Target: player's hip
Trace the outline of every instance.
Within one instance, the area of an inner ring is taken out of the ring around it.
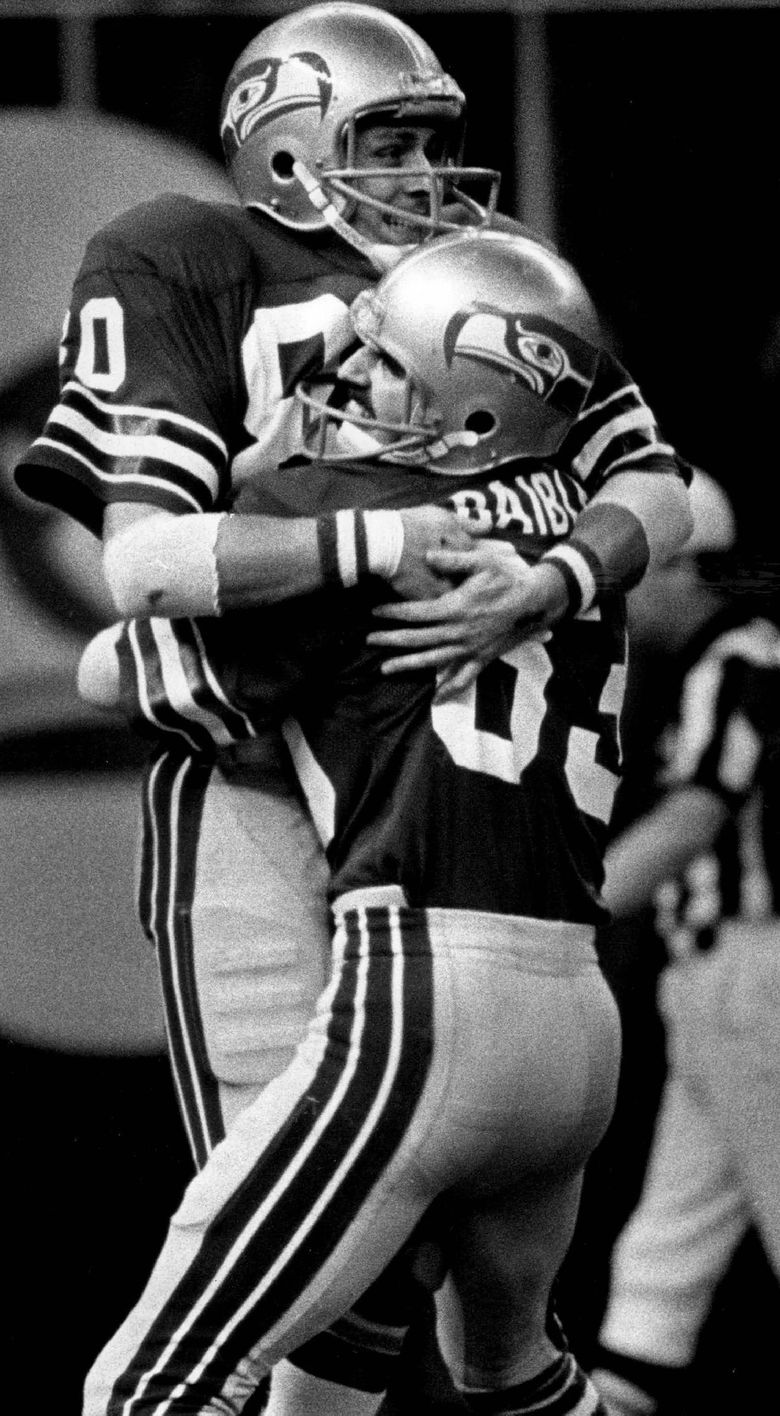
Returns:
[[[408,1011],[409,1025],[427,1049],[426,1085],[412,1129],[419,1134],[423,1167],[441,1170],[442,1184],[449,1185],[486,1167],[497,1185],[508,1175],[565,1163],[574,1166],[587,1156],[606,1128],[614,1102],[620,1046],[617,1008],[597,963],[590,927],[469,911],[413,910],[399,903],[397,886],[380,891],[355,892],[336,902],[336,960],[358,948],[400,971],[398,985],[386,992]]]
[[[377,956],[385,951],[400,953],[411,959],[420,954],[452,962],[463,975],[475,970],[480,978],[488,978],[491,969],[498,969],[503,979],[506,974],[538,975],[560,980],[595,979],[600,992],[603,980],[594,945],[595,929],[589,924],[481,910],[438,907],[417,908],[408,905],[403,887],[392,884],[354,889],[337,897],[331,907],[336,935],[348,951],[359,946]]]

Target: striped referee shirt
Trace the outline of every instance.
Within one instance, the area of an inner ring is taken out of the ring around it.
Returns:
[[[677,721],[669,742],[663,780],[665,787],[698,786],[714,792],[728,808],[728,816],[711,849],[694,858],[681,877],[663,883],[656,895],[656,925],[672,958],[711,947],[718,924],[729,917],[763,921],[780,913],[780,630],[766,619],[719,615],[709,626],[709,636],[683,680]]]

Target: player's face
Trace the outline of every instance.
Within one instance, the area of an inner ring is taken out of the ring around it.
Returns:
[[[409,414],[407,381],[400,366],[386,357],[371,350],[367,350],[367,373],[371,408],[375,418],[381,423],[399,424],[408,421]]]
[[[410,418],[419,416],[419,401],[413,398],[410,408],[409,386],[403,370],[397,363],[387,356],[362,343],[340,367],[340,374],[349,380],[355,391],[355,400],[360,406],[360,411],[380,422],[395,426],[408,423]],[[384,442],[389,441],[392,436],[377,429],[377,437]]]
[[[367,398],[372,416],[381,424],[388,424],[397,428],[401,425],[407,428],[420,428],[431,425],[432,419],[426,412],[424,399],[421,392],[406,376],[402,367],[386,354],[366,347],[364,351],[363,371],[367,390]],[[381,428],[376,431],[380,441],[393,442],[398,434],[383,432]]]
[[[404,125],[368,126],[356,134],[354,166],[386,169],[386,176],[354,180],[354,188],[396,208],[396,214],[390,215],[359,203],[351,222],[355,229],[373,243],[401,246],[420,240],[421,230],[403,219],[403,212],[426,216],[431,216],[432,168],[443,163],[445,138],[441,130],[430,126]]]

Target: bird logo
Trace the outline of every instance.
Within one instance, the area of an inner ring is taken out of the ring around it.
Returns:
[[[444,357],[449,368],[455,359],[465,359],[497,369],[516,381],[524,384],[532,393],[560,412],[571,414],[579,412],[592,385],[599,352],[586,341],[544,316],[510,311],[485,302],[476,301],[452,316],[444,332]]]
[[[330,104],[333,87],[330,71],[324,59],[316,53],[302,51],[285,58],[268,58],[254,62],[239,71],[224,104],[220,133],[229,160],[257,129],[286,114],[306,109],[317,111],[321,122]]]

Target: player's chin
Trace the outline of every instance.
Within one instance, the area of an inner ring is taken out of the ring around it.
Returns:
[[[401,212],[397,214],[382,214],[378,219],[374,239],[379,243],[397,246],[406,246],[418,244],[431,234],[430,229],[418,218],[422,213],[412,212],[408,216]]]

